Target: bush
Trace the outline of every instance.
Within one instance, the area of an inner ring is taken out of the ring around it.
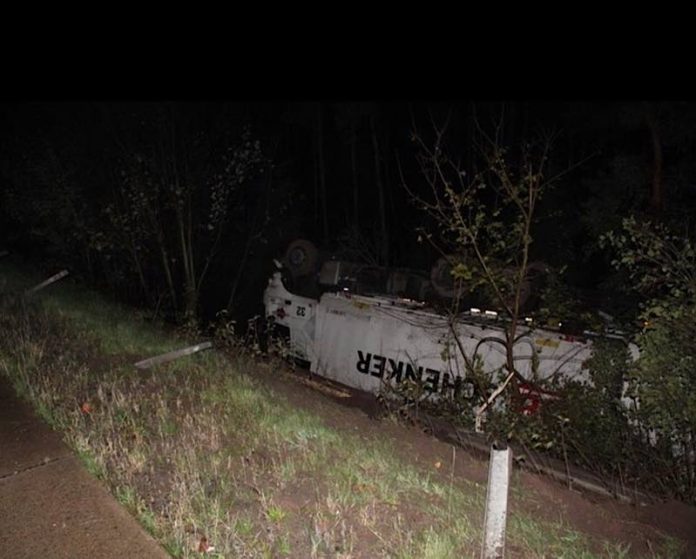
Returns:
[[[591,470],[597,474],[625,479],[631,469],[630,421],[626,410],[621,403],[623,380],[629,365],[629,356],[626,346],[621,342],[613,340],[596,340],[594,355],[587,363],[592,383],[583,383],[574,381],[548,386],[549,390],[559,394],[558,398],[544,399],[537,412],[530,415],[522,413],[522,399],[511,390],[508,404],[490,413],[486,430],[496,438],[520,443],[535,450],[544,450],[557,457]]]
[[[632,369],[633,374],[630,384],[630,395],[636,398],[637,404],[631,411],[632,417],[640,427],[640,434],[654,449],[654,459],[662,462],[665,481],[676,495],[687,500],[696,501],[696,480],[695,476],[696,448],[694,438],[696,424],[696,307],[690,306],[677,316],[663,318],[657,321],[639,337],[641,356]]]

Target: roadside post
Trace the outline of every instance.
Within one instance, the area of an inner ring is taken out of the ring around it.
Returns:
[[[484,521],[484,536],[481,555],[481,559],[500,559],[504,558],[508,497],[512,464],[512,450],[508,447],[502,450],[497,449],[492,445],[490,451],[489,469],[487,489],[486,505]]]
[[[30,295],[67,276],[70,273],[66,270],[62,270],[39,284],[31,288],[26,291],[26,295]]]
[[[170,352],[143,360],[135,363],[135,367],[141,369],[145,369],[177,359],[181,357],[193,354],[203,350],[212,348],[212,342],[204,342],[199,344]]]

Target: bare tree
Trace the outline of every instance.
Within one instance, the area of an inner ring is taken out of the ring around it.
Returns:
[[[148,256],[157,257],[173,309],[186,320],[197,319],[201,290],[233,219],[233,214],[242,210],[249,190],[256,189],[255,176],[262,172],[267,163],[261,152],[260,141],[252,139],[247,130],[236,145],[229,147],[220,162],[216,162],[218,172],[212,172],[207,168],[192,170],[186,145],[177,141],[175,126],[171,124],[170,137],[162,137],[151,155],[135,152],[126,154],[113,202],[106,207],[111,225],[113,244],[126,247],[145,294],[152,294],[145,272]],[[245,263],[250,243],[265,223],[265,215],[254,221],[241,265]],[[239,279],[232,287],[232,300]],[[149,267],[156,267],[154,260]]]
[[[554,137],[553,133],[544,135],[539,142],[525,143],[515,158],[500,143],[502,119],[497,122],[493,134],[486,134],[476,121],[479,140],[476,145],[482,170],[468,174],[459,161],[448,153],[445,138],[449,116],[441,126],[432,121],[433,142],[429,144],[415,128],[411,138],[419,150],[418,161],[425,183],[425,189],[417,189],[407,184],[402,173],[402,182],[414,203],[434,220],[436,231],[422,229],[421,234],[444,254],[450,252],[458,255],[452,266],[451,275],[458,284],[472,290],[482,288],[490,294],[493,302],[505,316],[504,339],[499,341],[504,347],[506,378],[476,411],[477,426],[483,413],[511,382],[526,381],[515,367],[514,350],[516,342],[528,331],[523,326],[522,307],[529,293],[530,251],[533,242],[532,229],[540,198],[546,190],[559,176],[547,178],[546,173],[549,154]],[[465,354],[463,343],[455,339],[469,373],[473,375],[475,365],[473,356]],[[451,314],[451,332],[457,338],[455,323],[460,310],[457,296]]]
[[[660,130],[658,110],[646,103],[645,106],[645,117],[650,133],[653,151],[653,174],[650,192],[650,207],[654,215],[659,216],[664,208],[663,162],[663,155],[661,134]]]

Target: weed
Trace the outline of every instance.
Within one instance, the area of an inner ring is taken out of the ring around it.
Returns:
[[[481,486],[450,476],[439,476],[402,458],[391,443],[332,428],[318,415],[297,409],[254,377],[261,374],[250,351],[229,359],[212,351],[146,371],[135,370],[131,364],[140,358],[177,348],[181,341],[123,307],[107,303],[68,284],[31,303],[11,296],[0,297],[0,370],[52,425],[61,430],[89,470],[110,485],[116,496],[175,557],[199,557],[198,546],[203,534],[215,549],[208,557],[377,557],[428,558],[476,556],[480,543],[484,492]],[[508,540],[526,557],[585,557],[597,543],[561,524],[545,522],[517,513],[509,519]],[[678,556],[681,542],[666,540],[658,556]],[[632,550],[615,543],[606,547],[607,556],[624,557]],[[301,506],[301,514],[285,504],[289,497]],[[453,451],[452,472],[457,458]]]
[[[276,542],[277,553],[282,556],[291,556],[291,545],[286,537],[280,537]]]
[[[266,515],[269,520],[274,523],[279,523],[285,518],[287,513],[280,507],[275,505],[269,507],[266,511]]]

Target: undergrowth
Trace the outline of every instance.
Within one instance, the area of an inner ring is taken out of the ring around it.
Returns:
[[[107,484],[118,499],[174,557],[277,557],[340,558],[373,557],[423,558],[478,557],[485,495],[483,486],[404,461],[389,440],[375,440],[328,426],[321,416],[295,408],[262,381],[264,375],[275,375],[283,365],[278,359],[260,360],[242,344],[225,355],[211,350],[145,371],[134,369],[134,361],[184,345],[185,340],[148,323],[143,316],[67,285],[47,296],[29,299],[7,289],[0,297],[0,370],[51,426],[60,431],[91,472]],[[514,510],[508,533],[508,545],[519,557],[623,557],[621,544],[594,541],[562,524],[545,522]],[[228,337],[228,349],[235,347]]]

